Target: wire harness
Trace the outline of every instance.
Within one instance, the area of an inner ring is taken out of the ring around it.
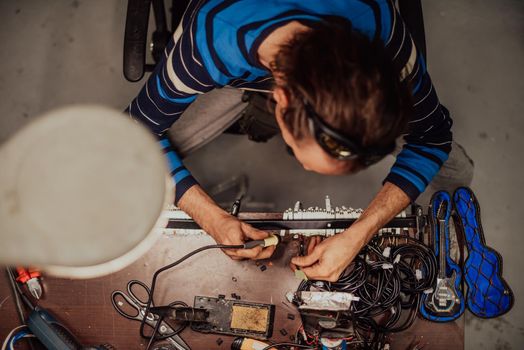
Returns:
[[[296,291],[310,291],[348,292],[354,294],[358,299],[352,303],[348,311],[340,313],[339,323],[350,323],[353,327],[354,337],[347,338],[349,343],[364,349],[380,349],[385,342],[387,333],[404,331],[413,324],[420,304],[421,295],[434,285],[438,271],[437,261],[434,252],[421,242],[406,235],[388,234],[383,234],[373,239],[361,252],[341,276],[338,281],[333,283],[322,281],[303,281]],[[306,324],[297,335],[297,339],[302,339],[302,343],[309,345],[318,345],[321,329],[309,329]],[[301,301],[295,300],[297,306]]]

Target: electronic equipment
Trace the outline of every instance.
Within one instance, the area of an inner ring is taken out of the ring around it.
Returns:
[[[272,335],[275,310],[275,306],[271,304],[257,303],[234,299],[228,299],[221,297],[195,296],[194,301],[194,306],[190,307],[178,305],[169,306],[153,307],[150,310],[152,314],[177,322],[187,322],[191,324],[191,328],[195,331],[203,333],[208,333],[221,334],[246,337],[263,340],[270,338]]]
[[[282,213],[269,213],[269,216],[261,217],[258,213],[242,212],[238,215],[239,219],[258,229],[277,232],[281,237],[316,236],[322,236],[329,237],[346,229],[354,223],[364,210],[344,207],[332,206],[329,196],[325,197],[325,208],[311,207],[304,209],[299,201],[293,207],[286,210]],[[378,233],[389,233],[404,234],[409,230],[413,230],[418,233],[422,233],[428,223],[419,206],[413,204],[410,215],[404,210],[382,228]],[[206,234],[191,217],[175,206],[170,206],[161,215],[168,221],[165,233],[175,233],[179,235],[195,235]]]

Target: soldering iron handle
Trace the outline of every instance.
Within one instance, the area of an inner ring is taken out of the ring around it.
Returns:
[[[257,240],[249,241],[244,243],[244,249],[250,249],[254,248],[258,246],[264,247],[274,246],[278,245],[278,244],[280,240],[278,236],[274,235],[269,235],[268,237],[262,240]]]

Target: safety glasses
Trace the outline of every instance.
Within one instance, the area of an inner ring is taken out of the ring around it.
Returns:
[[[310,131],[321,148],[332,157],[339,160],[346,160],[359,159],[366,167],[379,161],[394,150],[394,143],[388,147],[377,149],[364,149],[347,137],[338,132],[332,128],[326,123],[321,118],[307,101],[303,100],[307,115]]]

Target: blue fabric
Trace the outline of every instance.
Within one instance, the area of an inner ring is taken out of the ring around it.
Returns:
[[[455,210],[457,214],[457,223],[464,236],[468,252],[468,257],[464,264],[464,278],[468,286],[467,301],[468,308],[476,317],[491,318],[499,316],[510,310],[514,301],[513,294],[510,288],[502,276],[502,257],[494,250],[486,245],[480,218],[480,208],[477,200],[472,190],[466,187],[460,187],[455,192],[453,197]]]
[[[446,109],[441,105],[428,73],[422,56],[413,45],[409,32],[396,10],[391,0],[335,0],[325,1],[281,0],[266,0],[262,6],[260,0],[203,0],[190,3],[182,19],[181,31],[169,41],[165,52],[147,82],[128,108],[130,116],[141,122],[158,136],[163,135],[195,99],[197,95],[225,86],[263,90],[271,90],[272,82],[270,71],[260,63],[257,52],[264,39],[281,24],[297,19],[308,25],[311,21],[328,20],[332,17],[346,18],[354,29],[372,38],[379,37],[385,45],[386,54],[390,57],[394,65],[403,70],[405,78],[413,88],[413,116],[404,139],[411,146],[423,145],[425,152],[408,155],[405,148],[399,155],[400,160],[384,180],[399,186],[413,202],[426,187],[443,163],[435,160],[451,150],[451,119]],[[166,154],[176,150],[164,142],[162,146]],[[182,193],[188,188],[177,183],[176,194]],[[183,178],[185,184],[195,184],[194,179],[190,181]],[[170,157],[170,165],[179,163]]]
[[[185,104],[193,102],[196,98],[198,96],[194,95],[183,98],[175,98],[169,97],[162,87],[160,81],[159,77],[157,75],[156,79],[157,83],[157,89],[159,93],[162,98],[171,102]]]
[[[167,149],[165,148],[171,147],[171,145],[169,141],[170,140],[164,139],[163,139],[159,141],[159,143],[162,149]]]
[[[182,162],[178,156],[173,152],[175,151],[171,151],[167,153],[166,156],[168,160],[169,171],[171,172],[180,167],[181,165],[182,167]]]
[[[455,281],[454,286],[460,303],[460,307],[454,315],[435,315],[426,305],[426,300],[429,294],[423,293],[422,300],[420,307],[420,311],[423,317],[434,322],[447,322],[455,320],[462,315],[465,309],[465,301],[461,290],[462,278],[462,271],[456,262],[451,259],[450,254],[450,238],[449,225],[452,207],[451,202],[451,197],[449,193],[445,191],[439,191],[434,194],[430,202],[429,214],[432,219],[432,224],[435,240],[434,249],[437,259],[441,254],[445,254],[446,258],[446,277],[450,277],[455,276]],[[444,233],[445,237],[445,252],[439,252],[439,246],[440,242],[439,238],[439,227],[437,217],[437,212],[439,207],[443,202],[447,203],[447,209],[445,219],[446,225],[446,229]]]
[[[416,187],[416,188],[418,192],[414,195],[415,197],[419,195],[425,188],[426,187],[423,181],[413,174],[413,173],[402,168],[393,166],[391,170],[391,173],[396,174],[402,177],[407,180]],[[386,178],[385,182],[386,181],[390,181]],[[395,182],[394,184],[398,186]]]

